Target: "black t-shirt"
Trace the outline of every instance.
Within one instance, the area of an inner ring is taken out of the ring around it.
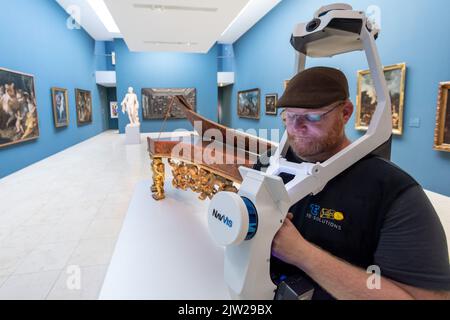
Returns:
[[[423,190],[414,179],[389,161],[373,156],[368,156],[355,164],[329,182],[321,193],[307,197],[292,206],[290,210],[294,215],[293,222],[304,238],[320,247],[331,254],[365,270],[370,266],[375,265],[380,267],[382,276],[410,286],[431,290],[441,291],[450,290],[450,268],[447,243],[444,230],[434,209]],[[273,258],[271,268],[273,274],[288,276],[302,274],[301,270]],[[313,299],[332,299],[333,297],[315,283],[316,290]],[[293,177],[281,174],[285,184]],[[291,161],[300,162],[292,154],[286,158]]]
[[[381,235],[374,256],[375,264],[380,265],[383,275],[398,282],[417,287],[437,291],[450,290],[450,269],[447,244],[445,233],[438,216],[428,198],[420,186],[415,186],[406,190],[396,199],[391,208],[387,213],[382,227],[380,231]]]

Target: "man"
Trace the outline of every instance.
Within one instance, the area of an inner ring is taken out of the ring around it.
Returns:
[[[274,257],[273,267],[287,273],[303,273],[314,282],[315,289],[314,299],[448,299],[450,288],[450,268],[445,234],[435,211],[419,184],[407,174],[390,162],[374,155],[369,155],[330,181],[318,195],[307,197],[291,207],[288,217],[274,239],[272,250]],[[345,126],[353,113],[353,106],[349,99],[348,83],[344,74],[337,69],[318,67],[303,71],[291,80],[284,94],[277,103],[277,107],[285,108],[286,124],[290,147],[287,157],[290,161],[322,163],[352,143],[345,135]],[[378,281],[372,281],[376,275],[368,274],[368,270],[382,271]]]

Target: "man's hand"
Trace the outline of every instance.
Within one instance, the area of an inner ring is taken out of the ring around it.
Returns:
[[[279,259],[287,263],[294,265],[298,265],[299,259],[305,253],[307,248],[309,244],[302,236],[296,228],[291,221],[293,217],[292,213],[288,213],[287,217],[284,222],[284,223],[276,235],[273,241],[272,246],[272,254]]]
[[[381,279],[381,288],[377,290],[372,290],[367,287],[367,271],[354,266],[338,258],[306,241],[293,224],[292,221],[293,216],[290,212],[274,239],[272,245],[272,254],[281,260],[297,267],[306,273],[323,288],[333,296],[338,299],[355,299],[359,300],[364,299],[385,299],[389,300],[398,299],[450,299],[449,292],[435,292],[406,286],[383,277]]]

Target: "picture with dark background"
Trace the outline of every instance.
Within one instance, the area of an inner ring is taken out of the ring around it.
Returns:
[[[402,134],[403,130],[403,118],[404,96],[405,74],[406,68],[406,64],[398,64],[400,65],[391,66],[384,68],[384,73],[391,98],[392,114],[392,125],[394,134]],[[356,129],[365,130],[367,129],[377,106],[377,97],[370,71],[366,70],[364,71],[360,71],[358,75],[358,94],[357,101],[356,124]]]
[[[265,105],[266,111],[264,112],[268,115],[277,115],[277,111],[276,106],[278,98],[278,95],[276,94],[269,94],[265,96]]]
[[[168,115],[167,113],[171,102],[174,96],[178,95],[182,95],[193,108],[196,112],[196,88],[176,88],[158,89],[146,88],[142,90],[142,104],[143,120],[156,120],[165,119],[167,115],[167,119],[185,119],[186,116],[182,108],[177,101],[174,102]]]
[[[75,90],[76,98],[77,123],[79,124],[79,125],[91,123],[92,121],[92,99],[91,92],[86,90],[77,89]]]
[[[52,99],[54,119],[55,127],[60,128],[58,127],[63,127],[68,125],[68,95],[66,89],[56,88],[52,88]]]

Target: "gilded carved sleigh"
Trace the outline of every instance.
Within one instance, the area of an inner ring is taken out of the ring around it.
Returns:
[[[165,198],[164,186],[165,180],[165,164],[163,159],[167,159],[173,174],[172,184],[175,188],[183,190],[189,189],[199,194],[200,200],[211,199],[218,191],[226,191],[237,192],[242,179],[238,169],[241,166],[252,168],[257,161],[259,155],[267,152],[276,146],[267,141],[224,126],[209,120],[196,113],[183,96],[175,96],[168,111],[175,102],[180,106],[193,126],[196,134],[187,138],[171,139],[157,139],[147,138],[149,155],[152,161],[153,183],[151,190],[154,200],[161,200]]]

